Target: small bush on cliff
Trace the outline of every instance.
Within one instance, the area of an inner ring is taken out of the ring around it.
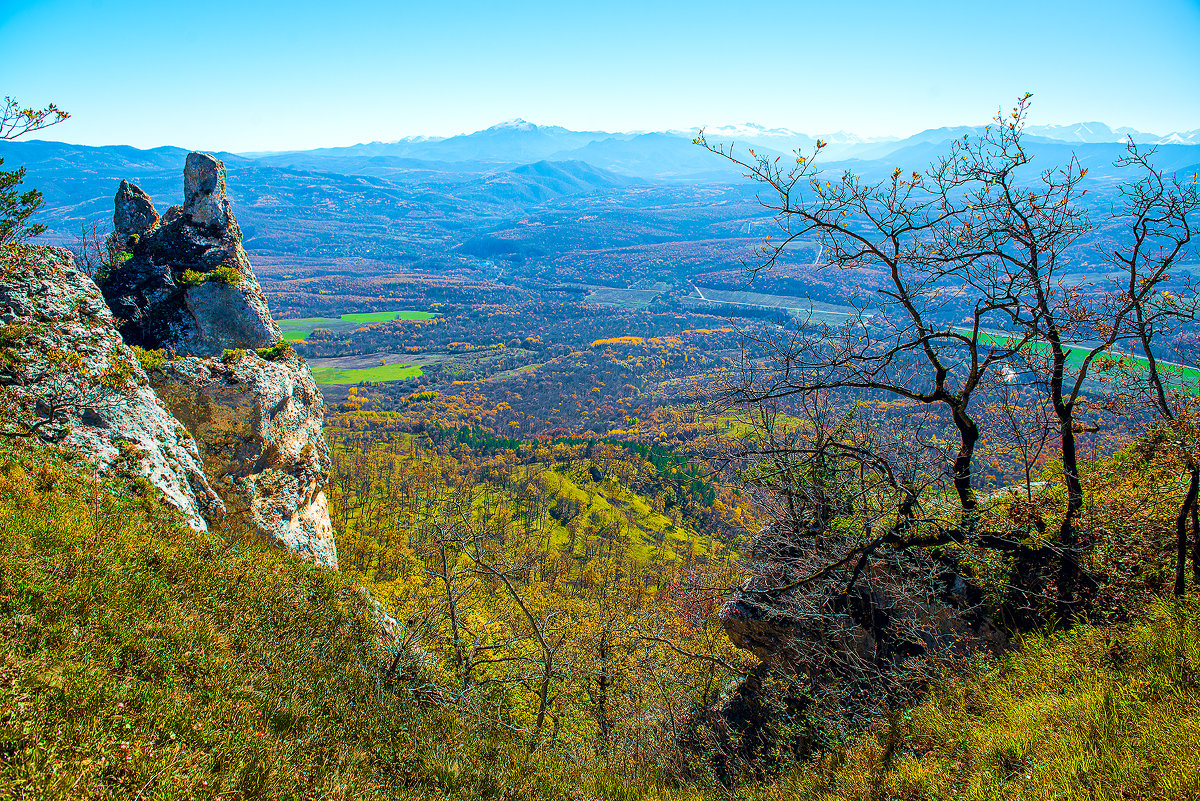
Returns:
[[[256,353],[262,358],[269,361],[274,361],[284,358],[288,353],[295,352],[293,347],[286,339],[281,341],[269,347],[256,349]]]
[[[27,169],[22,167],[13,171],[0,170],[0,246],[21,243],[44,232],[46,226],[39,224],[28,224],[28,220],[43,206],[43,194],[34,188],[21,192],[17,188],[23,181]],[[4,160],[0,158],[0,166]]]
[[[221,265],[208,272],[200,272],[189,269],[185,270],[181,276],[180,281],[186,286],[197,286],[210,281],[230,286],[238,286],[241,281],[241,275],[233,268],[225,265]]]
[[[34,188],[21,192],[16,189],[23,181],[27,169],[21,167],[14,171],[0,170],[0,247],[20,244],[46,230],[44,225],[28,223],[29,218],[38,211],[43,204],[43,194]],[[44,109],[25,108],[11,96],[6,96],[0,108],[0,140],[11,140],[31,132],[40,130],[66,120],[70,115],[51,104]]]
[[[164,349],[144,349],[138,346],[134,345],[131,347],[143,369],[147,373],[151,372],[168,360],[168,355]]]

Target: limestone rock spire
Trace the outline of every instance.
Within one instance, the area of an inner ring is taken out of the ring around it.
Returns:
[[[215,225],[225,229],[233,218],[231,205],[226,195],[226,171],[223,163],[211,155],[192,151],[186,158],[184,174],[184,199],[183,214],[195,224],[203,226]]]

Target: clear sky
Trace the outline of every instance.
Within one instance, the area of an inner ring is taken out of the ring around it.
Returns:
[[[250,0],[0,0],[0,50],[4,55],[0,90],[31,106],[55,102],[74,117],[43,137],[87,144],[176,145],[188,148],[237,151],[293,149],[474,131],[514,117],[581,130],[660,130],[748,122],[818,134],[844,129],[864,135],[905,134],[942,125],[978,123],[1026,90],[1035,93],[1032,124],[1097,120],[1156,133],[1200,128],[1200,0],[929,0],[764,0],[758,3],[643,0],[440,0],[294,0],[285,3]]]

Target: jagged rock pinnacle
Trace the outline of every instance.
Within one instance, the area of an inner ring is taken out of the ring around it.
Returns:
[[[157,227],[160,217],[150,197],[136,185],[123,179],[115,198],[115,208],[113,220],[115,233],[122,243],[127,242],[131,236],[140,236]]]
[[[186,157],[184,176],[184,194],[185,200],[183,212],[194,224],[227,226],[232,218],[231,206],[226,196],[226,171],[222,162],[209,154],[193,152]]]
[[[184,170],[185,206],[171,208],[160,220],[148,196],[134,185],[123,181],[115,199],[115,240],[129,256],[99,278],[100,287],[119,322],[121,333],[127,343],[149,349],[170,348],[179,355],[218,356],[226,349],[269,347],[281,339],[280,331],[271,318],[264,297],[241,243],[242,236],[227,195],[224,164],[209,154],[189,153]]]
[[[193,152],[187,156],[184,172],[185,205],[172,207],[159,220],[148,197],[126,181],[117,192],[115,220],[128,256],[100,278],[100,287],[127,344],[160,350],[168,357],[146,376],[156,395],[193,438],[211,488],[224,506],[223,527],[242,528],[326,566],[337,568],[337,553],[324,490],[329,481],[330,455],[322,434],[324,402],[307,366],[293,350],[283,346],[259,353],[253,350],[275,345],[283,339],[241,243],[243,237],[226,194],[226,172],[222,163],[211,155]]]

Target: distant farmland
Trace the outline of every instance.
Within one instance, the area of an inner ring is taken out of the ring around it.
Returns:
[[[345,314],[338,318],[326,318],[276,319],[285,339],[294,340],[306,339],[317,329],[327,329],[337,333],[349,331],[368,324],[398,320],[426,320],[440,315],[430,312],[406,310]]]
[[[403,364],[387,364],[361,368],[311,368],[315,382],[319,385],[351,385],[366,381],[383,382],[403,380],[419,377],[423,374],[422,367]]]

